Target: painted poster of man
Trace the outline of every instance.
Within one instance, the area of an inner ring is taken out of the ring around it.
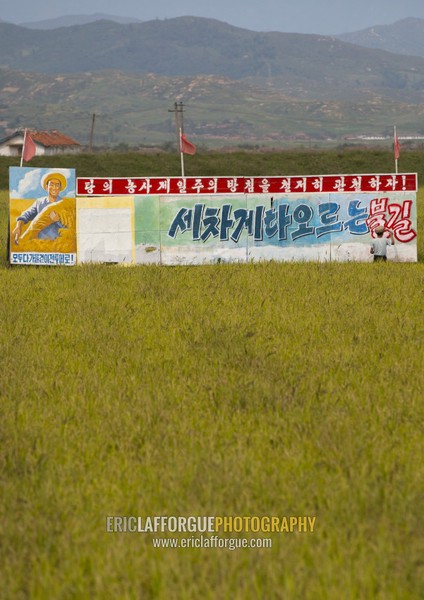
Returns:
[[[75,197],[75,171],[70,169],[24,168],[11,167],[10,173],[10,264],[61,264],[70,265],[76,263],[76,220]]]

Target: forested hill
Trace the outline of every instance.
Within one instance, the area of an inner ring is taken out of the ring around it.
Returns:
[[[73,73],[111,69],[132,73],[152,73],[168,76],[214,75],[235,79],[252,78],[265,80],[274,87],[285,87],[288,93],[301,87],[308,96],[314,89],[319,95],[325,89],[330,96],[332,89],[339,88],[347,99],[360,90],[386,90],[389,96],[398,89],[408,90],[411,95],[424,88],[424,58],[400,56],[380,50],[364,48],[332,37],[277,32],[261,33],[235,27],[216,20],[193,17],[182,17],[173,19],[124,24],[104,20],[46,31],[26,28],[6,23],[0,23],[0,66],[7,69],[51,74]]]

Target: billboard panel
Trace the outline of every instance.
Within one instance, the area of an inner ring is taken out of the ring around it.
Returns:
[[[75,199],[75,172],[67,169],[33,169],[27,168],[10,168],[10,260],[12,264],[72,264],[88,262],[138,264],[189,265],[268,260],[291,261],[371,261],[370,247],[378,227],[385,226],[387,238],[393,233],[395,244],[388,249],[388,260],[400,262],[417,262],[416,174],[391,174],[258,177],[140,178],[83,178],[76,181],[78,194]]]
[[[75,201],[75,170],[67,169],[11,167],[9,173],[10,209],[10,264],[41,265],[65,265],[70,266],[76,264],[76,224]]]
[[[416,193],[403,191],[380,194],[363,192],[352,194],[343,193],[251,194],[154,195],[126,196],[127,200],[134,205],[134,229],[132,233],[134,248],[134,263],[143,264],[184,265],[211,264],[219,262],[242,262],[263,260],[298,261],[371,261],[370,247],[377,227],[384,225],[394,233],[395,245],[388,250],[388,259],[400,262],[413,262],[417,260],[416,228]],[[78,198],[78,231],[88,227],[82,221],[89,216],[79,207],[87,204],[105,212],[102,222],[106,222],[106,213],[110,210],[110,222],[115,224],[113,228],[104,227],[102,246],[116,244],[121,233],[116,206],[116,197]],[[106,255],[99,254],[90,256],[83,252],[85,246],[79,242],[79,260],[106,261]],[[114,256],[115,262],[129,262],[130,258],[130,240],[126,256]]]
[[[134,239],[134,200],[130,197],[113,197],[104,199],[78,198],[77,205],[77,234],[78,262],[124,263],[131,264],[135,262]]]

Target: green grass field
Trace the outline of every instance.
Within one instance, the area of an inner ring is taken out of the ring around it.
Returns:
[[[419,191],[418,264],[300,264],[269,263],[196,267],[123,267],[101,265],[72,268],[6,268],[7,192],[0,192],[1,419],[0,424],[0,597],[7,599],[199,599],[415,599],[424,597],[423,392],[423,222],[424,192]],[[220,538],[272,538],[272,548],[154,548],[153,538],[181,537],[185,534],[106,533],[106,516],[316,516],[315,532],[221,533]]]

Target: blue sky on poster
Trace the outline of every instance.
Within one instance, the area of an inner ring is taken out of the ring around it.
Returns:
[[[118,3],[113,0],[75,0],[71,2],[62,0],[16,0],[12,2],[2,2],[0,9],[0,20],[18,23],[37,21],[68,15],[103,13],[146,20],[171,18],[186,15],[214,18],[236,26],[256,31],[277,31],[322,34],[326,35],[339,34],[377,25],[386,25],[407,17],[424,18],[424,0],[231,0],[179,0],[156,0],[149,2],[137,0],[122,0]]]
[[[42,168],[16,167],[10,169],[10,197],[13,199],[34,199],[47,195],[43,188],[42,181],[45,174],[53,172],[51,168]],[[68,183],[66,190],[60,195],[71,197],[75,196],[75,171],[72,169],[54,169],[54,171],[62,173],[65,177]]]

